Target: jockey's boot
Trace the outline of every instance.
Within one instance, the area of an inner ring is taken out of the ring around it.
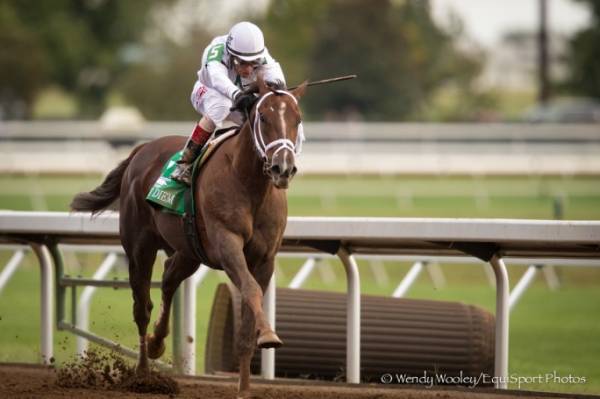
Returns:
[[[210,137],[212,133],[205,130],[197,124],[192,134],[185,144],[181,158],[177,163],[176,168],[171,174],[170,178],[177,181],[191,186],[192,168],[193,164],[197,157],[201,152],[204,146]]]
[[[177,162],[176,169],[172,173],[170,177],[174,180],[191,186],[191,177],[192,167],[193,163],[201,148],[198,144],[193,142],[192,140],[188,140],[184,149],[181,159]]]

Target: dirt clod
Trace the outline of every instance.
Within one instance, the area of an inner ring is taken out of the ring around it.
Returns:
[[[78,388],[126,391],[141,393],[175,394],[179,392],[179,387],[176,381],[170,377],[153,370],[146,376],[137,376],[134,367],[127,363],[118,353],[107,353],[89,349],[84,356],[78,356],[73,360],[66,363],[57,369],[56,385],[63,388]]]
[[[134,373],[131,377],[123,381],[120,385],[121,390],[140,393],[152,393],[167,394],[167,395],[179,393],[179,388],[177,382],[171,378],[154,371],[151,371],[149,375],[145,376],[139,376]]]

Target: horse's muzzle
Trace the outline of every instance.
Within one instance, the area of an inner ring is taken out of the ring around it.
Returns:
[[[291,181],[297,172],[297,167],[293,164],[288,164],[280,165],[279,163],[271,166],[269,172],[275,186],[280,189],[287,189],[289,186],[290,181]],[[286,168],[282,168],[283,165]]]

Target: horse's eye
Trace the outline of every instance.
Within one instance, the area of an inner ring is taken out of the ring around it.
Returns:
[[[266,123],[266,120],[263,114],[261,113],[259,113],[259,115],[260,121],[264,123],[265,121]]]

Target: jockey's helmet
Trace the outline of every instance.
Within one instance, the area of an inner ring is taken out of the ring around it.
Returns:
[[[259,27],[252,23],[248,22],[241,22],[234,25],[228,34],[226,47],[229,54],[243,61],[256,61],[262,59],[264,55],[264,39],[263,34]]]

